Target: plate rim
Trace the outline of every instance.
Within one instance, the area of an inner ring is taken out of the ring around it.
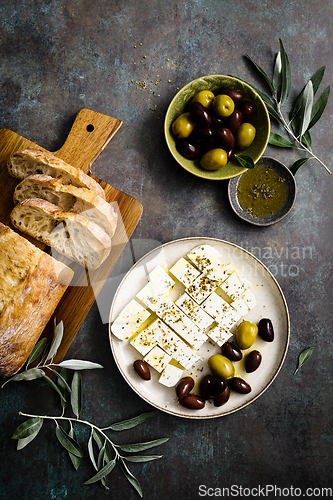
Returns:
[[[257,257],[247,250],[234,243],[217,238],[211,237],[193,236],[195,237],[187,237],[169,241],[160,245],[154,249],[148,252],[135,262],[124,276],[118,286],[112,301],[110,309],[108,331],[109,329],[109,341],[113,358],[121,374],[126,382],[136,394],[152,406],[159,410],[177,417],[190,419],[203,420],[223,417],[236,412],[251,404],[263,394],[272,384],[277,377],[284,363],[288,350],[290,338],[290,316],[287,302],[283,293],[282,289],[276,279],[266,266]],[[165,247],[175,243],[203,240],[210,242],[217,241],[220,243],[229,245],[247,254],[256,261],[259,265],[263,267],[273,281],[283,302],[287,325],[286,340],[283,355],[274,374],[258,394],[249,401],[244,403],[237,407],[221,414],[208,415],[192,414],[180,414],[172,410],[163,407],[154,402],[150,401],[147,397],[141,394],[126,376],[119,361],[115,355],[113,344],[113,335],[111,331],[111,318],[114,304],[124,282],[133,269],[139,265],[141,261],[149,257],[152,253],[160,251]]]

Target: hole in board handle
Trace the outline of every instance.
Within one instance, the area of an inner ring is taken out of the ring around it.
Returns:
[[[87,125],[86,129],[88,132],[92,132],[94,130],[94,126],[92,124],[88,124],[90,125]]]

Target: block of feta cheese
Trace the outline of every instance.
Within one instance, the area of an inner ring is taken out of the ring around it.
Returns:
[[[255,307],[257,302],[255,297],[253,293],[248,289],[247,289],[242,296],[242,297],[246,304],[249,309],[250,310],[251,310]]]
[[[222,327],[221,325],[217,324],[212,329],[207,332],[208,337],[215,343],[220,347],[232,336],[232,334],[229,330]]]
[[[125,307],[117,317],[113,323],[111,327],[111,331],[118,339],[123,340],[128,340],[139,328],[148,318],[152,314],[134,299],[132,299]]]
[[[143,360],[153,368],[160,373],[161,373],[171,360],[171,356],[167,354],[164,350],[157,345],[156,345],[144,356]]]
[[[207,245],[201,245],[197,246],[187,253],[187,257],[198,269],[202,271],[208,266],[209,266],[215,262],[219,261],[221,256],[219,252],[215,248],[210,245],[206,244]]]
[[[228,307],[230,308],[221,315],[216,318],[216,321],[220,327],[229,330],[240,320],[242,316],[237,310],[230,306]]]
[[[167,387],[171,387],[175,386],[182,376],[184,369],[181,367],[174,364],[172,364],[172,359],[171,362],[165,367],[160,376],[158,382]]]
[[[228,264],[224,264],[221,262],[215,262],[215,263],[211,265],[206,267],[203,272],[208,277],[217,281],[221,284],[222,283],[235,271],[235,267],[233,263]]]
[[[211,278],[203,274],[201,274],[185,291],[200,305],[204,300],[208,298],[210,294],[216,290],[220,286],[220,281]]]
[[[210,315],[206,312],[185,292],[175,303],[201,330],[205,331],[208,327],[212,325],[213,319]]]
[[[148,280],[153,283],[154,286],[163,294],[168,292],[175,286],[175,282],[167,272],[163,269],[161,265],[159,265],[151,271],[148,275]]]
[[[193,281],[200,275],[200,271],[194,267],[191,263],[186,260],[186,259],[182,257],[169,269],[170,273],[174,276],[186,287],[190,286]]]
[[[242,297],[236,297],[231,303],[232,308],[233,308],[242,316],[246,315],[248,313],[249,309],[246,302],[245,301]]]
[[[237,273],[237,271],[235,271],[220,285],[221,289],[232,299],[236,299],[237,297],[241,297],[244,293],[248,286],[247,284],[242,282],[239,277]]]
[[[213,292],[201,305],[202,309],[206,312],[214,319],[218,318],[230,309],[230,305],[217,293]]]
[[[148,282],[137,294],[136,297],[144,303],[146,307],[153,311],[155,310],[158,300],[163,296],[163,292],[160,291],[152,282]]]
[[[180,310],[170,298],[166,297],[161,299],[155,313],[156,311],[157,316],[170,327],[191,346],[197,350],[207,340],[207,336]]]
[[[142,355],[145,356],[161,339],[157,325],[157,318],[156,320],[130,340],[130,344]]]

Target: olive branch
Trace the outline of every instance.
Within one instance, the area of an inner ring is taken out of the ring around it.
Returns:
[[[324,66],[317,70],[306,84],[301,92],[298,96],[291,111],[286,119],[282,112],[282,107],[286,102],[290,94],[292,83],[291,68],[289,60],[281,39],[279,39],[280,49],[277,54],[273,68],[273,75],[272,80],[268,77],[266,73],[249,55],[245,55],[254,65],[264,79],[270,91],[271,98],[263,92],[251,85],[260,96],[264,102],[270,115],[282,125],[293,142],[291,142],[282,136],[271,131],[269,139],[269,143],[274,146],[290,148],[295,148],[306,152],[309,156],[298,159],[290,168],[291,172],[295,175],[300,166],[310,159],[314,159],[322,165],[330,175],[333,173],[313,151],[311,139],[310,130],[318,121],[321,117],[327,104],[330,93],[330,86],[326,87],[316,102],[314,99],[324,75],[326,67]]]
[[[37,343],[29,357],[24,370],[7,380],[2,386],[3,388],[9,381],[25,381],[39,385],[50,384],[59,395],[62,408],[61,416],[37,415],[19,412],[21,416],[29,418],[19,425],[11,438],[17,440],[17,449],[21,450],[37,437],[45,421],[52,421],[55,425],[56,438],[67,451],[73,466],[77,470],[84,455],[83,448],[79,442],[76,430],[76,426],[89,426],[90,434],[87,444],[88,455],[95,471],[94,475],[83,483],[87,485],[100,481],[107,490],[106,478],[118,463],[128,481],[141,497],[144,496],[139,482],[129,469],[128,462],[138,462],[142,463],[159,459],[163,455],[142,455],[137,453],[160,445],[166,442],[169,438],[162,438],[140,443],[120,445],[114,443],[108,435],[106,431],[120,431],[130,429],[142,423],[153,416],[157,411],[146,412],[133,418],[114,423],[106,427],[101,428],[90,422],[80,418],[82,407],[82,383],[81,370],[103,368],[100,364],[76,359],[66,360],[56,364],[53,361],[63,337],[63,323],[55,324],[53,338],[49,343],[45,337]],[[56,376],[56,383],[46,374],[45,369]],[[65,411],[68,406],[75,416],[65,416]],[[36,366],[29,368],[37,359],[40,359]],[[68,425],[70,430],[65,430],[63,423]],[[60,367],[60,373],[54,368]]]

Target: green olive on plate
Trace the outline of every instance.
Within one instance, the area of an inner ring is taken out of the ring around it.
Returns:
[[[236,337],[236,341],[240,349],[244,350],[250,348],[256,340],[258,333],[258,326],[255,324],[245,320],[240,323],[237,328],[235,336]]]

